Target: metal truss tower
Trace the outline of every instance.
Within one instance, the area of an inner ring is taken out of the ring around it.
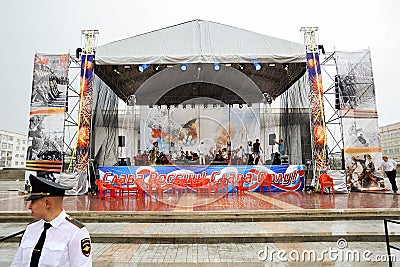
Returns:
[[[80,87],[80,79],[82,66],[81,59],[82,53],[88,55],[92,55],[95,53],[95,49],[97,45],[97,37],[99,32],[96,30],[81,30],[81,47],[77,47],[75,57],[70,55],[69,70],[69,74],[68,72],[69,80],[67,90],[67,100],[65,112],[64,131],[63,163],[63,172],[68,172],[71,168],[70,163],[74,164],[73,156],[78,133],[78,126],[81,90]]]

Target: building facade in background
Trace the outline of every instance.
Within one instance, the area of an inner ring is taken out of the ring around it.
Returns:
[[[392,159],[398,162],[400,162],[400,122],[396,123],[380,127],[380,137],[382,148],[382,153]]]
[[[0,167],[6,167],[25,168],[26,162],[26,155],[28,140],[26,134],[21,134],[0,130]]]

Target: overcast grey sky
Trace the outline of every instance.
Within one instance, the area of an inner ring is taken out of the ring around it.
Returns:
[[[2,56],[0,67],[0,129],[25,134],[27,130],[33,67],[33,59],[35,52],[52,54],[69,52],[74,55],[75,49],[81,45],[81,29],[96,29],[100,31],[98,45],[195,19],[208,20],[296,42],[302,43],[301,26],[319,26],[319,43],[324,45],[326,51],[341,50],[357,50],[369,48],[371,52],[379,120],[379,127],[400,121],[399,96],[400,73],[397,65],[400,60],[398,49],[400,45],[400,4],[399,0],[361,1],[338,0],[334,1],[300,1],[296,0],[276,1],[255,0],[251,1],[219,0],[186,1],[182,0],[157,0],[147,1],[117,0],[111,1],[99,0],[81,1],[73,0],[66,1],[54,0],[3,0],[0,5],[0,49]]]

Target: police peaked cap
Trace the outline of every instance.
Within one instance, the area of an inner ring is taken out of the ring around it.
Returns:
[[[28,196],[26,200],[28,201],[38,199],[47,196],[64,196],[65,192],[65,190],[69,190],[73,188],[64,186],[43,178],[30,174],[29,178],[31,186],[31,191],[29,196]]]

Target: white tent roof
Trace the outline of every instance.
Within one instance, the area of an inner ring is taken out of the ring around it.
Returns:
[[[300,63],[306,61],[305,54],[305,45],[284,40],[213,22],[200,20],[191,21],[117,41],[96,47],[96,65],[158,64],[195,63],[250,63],[256,60],[261,63]]]

